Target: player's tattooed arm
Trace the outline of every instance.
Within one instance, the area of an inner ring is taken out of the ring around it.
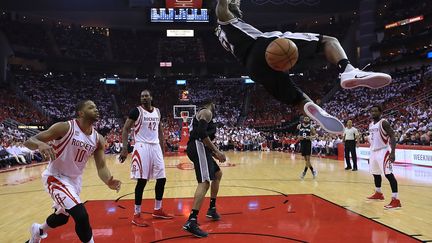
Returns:
[[[392,162],[396,161],[395,160],[396,141],[395,135],[393,130],[390,125],[388,121],[384,120],[382,123],[382,127],[389,137],[391,149],[392,150],[389,156],[389,160]]]

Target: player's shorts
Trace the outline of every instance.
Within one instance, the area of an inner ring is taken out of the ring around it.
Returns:
[[[77,205],[81,203],[79,195],[81,190],[81,178],[74,179],[61,175],[53,175],[45,171],[42,175],[42,179],[45,189],[50,195],[53,201],[53,207],[56,211],[61,212],[66,215],[68,215],[65,210],[70,209]]]
[[[158,179],[166,177],[165,170],[165,166],[161,149],[160,144],[156,144],[136,142],[132,154],[131,173],[130,175],[132,179]]]
[[[301,155],[304,156],[310,156],[312,153],[312,144],[310,140],[302,140],[301,143]]]
[[[391,151],[391,147],[386,147],[384,148],[379,150],[373,151],[370,152],[370,157],[369,162],[370,170],[371,174],[375,175],[379,175],[383,174],[385,175],[390,174],[393,172],[392,167],[392,163],[388,161],[389,156]]]
[[[278,37],[258,37],[251,49],[246,59],[246,68],[249,75],[254,81],[259,83],[264,86],[264,88],[278,100],[288,105],[297,104],[304,100],[303,92],[291,81],[288,73],[274,70],[268,65],[265,56],[266,50],[269,44]],[[286,32],[281,35],[282,38],[287,38],[293,41],[297,46],[299,55],[297,64],[298,63],[306,62],[316,56],[316,55],[320,50],[322,36],[318,34],[308,33],[296,33]]]
[[[200,141],[196,140],[189,140],[187,147],[187,154],[190,160],[194,163],[194,167],[197,181],[201,183],[205,181],[211,181],[215,179],[216,172],[220,171],[219,166],[213,158],[210,149],[206,148],[204,144]]]

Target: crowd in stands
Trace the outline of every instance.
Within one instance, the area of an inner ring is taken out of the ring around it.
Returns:
[[[105,87],[103,83],[100,82],[98,77],[82,75],[76,75],[72,73],[54,73],[26,72],[24,73],[16,74],[15,78],[18,82],[19,88],[38,106],[43,110],[55,121],[61,121],[73,118],[75,115],[76,104],[81,100],[89,99],[94,101],[99,111],[100,119],[96,124],[98,131],[107,131],[119,127],[114,111],[112,98]]]

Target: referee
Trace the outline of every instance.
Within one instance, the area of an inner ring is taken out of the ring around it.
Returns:
[[[349,170],[352,169],[352,171],[357,171],[357,165],[356,146],[356,142],[359,138],[359,133],[357,129],[353,127],[352,126],[352,121],[348,119],[347,126],[344,131],[343,142],[344,142],[345,154],[346,166],[345,170]],[[351,167],[350,158],[350,152],[352,157],[353,163],[353,167]]]

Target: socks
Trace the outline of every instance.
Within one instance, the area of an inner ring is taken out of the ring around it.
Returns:
[[[392,193],[392,198],[398,199],[398,193],[396,192],[397,193]]]
[[[141,213],[141,205],[135,205],[135,214],[137,214]]]
[[[199,210],[192,209],[192,211],[189,217],[189,220],[197,220],[197,215],[198,217]]]
[[[353,70],[354,68],[350,63],[348,59],[344,59],[340,60],[337,64],[337,66],[339,73],[347,72]]]
[[[94,243],[94,241],[93,236],[90,240],[90,241],[87,242],[89,243]]]
[[[375,190],[376,192],[381,193],[382,193],[381,188],[378,188],[378,186]]]
[[[216,200],[216,198],[211,198],[210,200],[210,204],[209,208],[215,208]]]
[[[162,205],[162,200],[155,200],[155,204],[154,209],[157,210],[161,209]]]

